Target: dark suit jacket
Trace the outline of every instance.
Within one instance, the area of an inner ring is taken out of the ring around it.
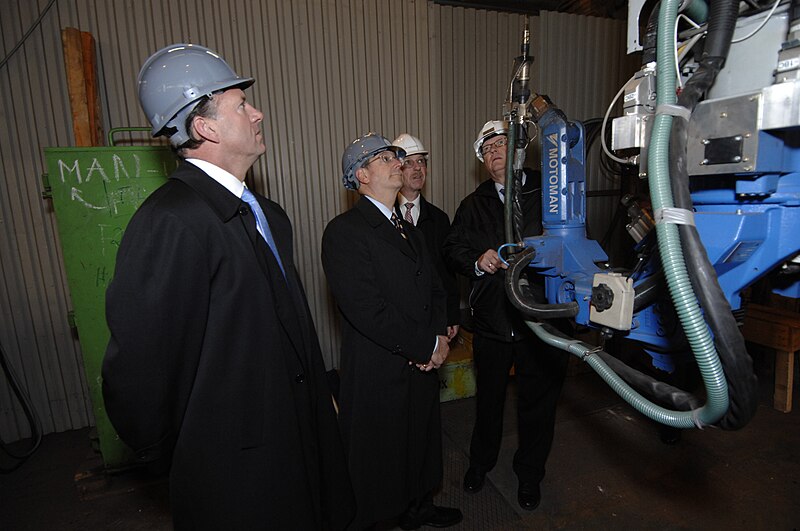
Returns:
[[[460,295],[455,275],[447,267],[443,258],[443,245],[450,228],[450,220],[446,213],[426,200],[424,196],[420,196],[420,203],[419,207],[420,213],[416,226],[423,234],[430,254],[435,260],[436,269],[447,295],[447,325],[459,325],[460,315]],[[395,211],[402,220],[405,214],[405,207],[399,204],[395,204]]]
[[[311,529],[344,527],[352,515],[352,497],[318,341],[302,287],[293,263],[291,226],[287,215],[277,204],[259,196],[286,271],[286,279],[255,227],[255,218],[247,205],[196,167],[184,162],[165,184],[146,199],[129,224],[118,253],[115,277],[107,290],[107,320],[112,334],[103,365],[103,390],[107,412],[120,437],[138,453],[142,461],[171,457],[170,490],[174,527],[190,529]]]
[[[442,479],[441,429],[439,411],[439,383],[436,371],[420,372],[414,364],[428,362],[433,352],[437,335],[445,332],[445,296],[420,233],[411,224],[404,224],[409,241],[404,240],[388,219],[367,198],[363,197],[351,210],[333,219],[326,228],[322,242],[322,260],[329,284],[342,316],[340,422],[357,503],[357,514],[352,527],[356,529],[399,515],[411,500],[428,492],[438,485]]]

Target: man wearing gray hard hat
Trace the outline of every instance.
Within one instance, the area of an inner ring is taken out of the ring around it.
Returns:
[[[175,529],[343,529],[352,518],[354,505],[345,460],[316,332],[293,259],[291,224],[281,206],[249,190],[244,182],[247,171],[266,150],[262,130],[263,114],[249,103],[243,91],[255,80],[239,77],[221,57],[200,45],[176,44],[158,51],[147,60],[139,75],[139,99],[156,136],[167,136],[182,160],[165,184],[150,195],[130,220],[119,248],[114,278],[107,291],[107,319],[111,335],[103,365],[103,392],[107,414],[120,436],[136,453],[138,462],[170,469],[170,504]]]
[[[402,183],[401,159],[406,153],[379,134],[369,133],[350,143],[342,157],[343,185],[362,196],[353,208],[330,221],[322,238],[322,263],[342,318],[340,424],[358,511],[350,528],[358,530],[397,518],[401,529],[416,529],[422,526],[448,527],[462,520],[459,509],[434,506],[432,494],[442,481],[443,471],[439,401],[439,381],[436,369],[444,363],[449,349],[446,334],[445,295],[437,276],[434,263],[418,230],[398,217],[392,210]]]

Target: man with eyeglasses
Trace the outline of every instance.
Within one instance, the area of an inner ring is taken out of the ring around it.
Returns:
[[[369,133],[350,143],[342,157],[343,185],[362,195],[353,208],[331,220],[322,238],[322,263],[332,292],[342,317],[340,408],[339,421],[357,504],[356,518],[349,528],[361,530],[396,518],[401,529],[416,529],[423,525],[446,528],[461,521],[462,515],[458,509],[434,506],[432,494],[442,481],[443,471],[439,401],[439,381],[436,369],[444,363],[449,350],[446,332],[445,295],[420,232],[392,211],[402,183],[402,158],[406,153],[379,134]]]
[[[402,133],[391,143],[407,152],[402,164],[403,185],[398,195],[394,209],[399,216],[419,229],[423,234],[428,248],[436,263],[436,269],[447,294],[447,335],[450,340],[458,333],[459,324],[459,308],[460,304],[458,287],[454,274],[445,266],[442,256],[442,246],[450,226],[450,220],[446,213],[426,200],[422,193],[427,177],[429,153],[420,139],[407,133]]]
[[[467,493],[477,493],[483,487],[486,474],[496,466],[502,439],[503,413],[510,370],[513,365],[518,396],[517,405],[519,445],[513,459],[513,469],[518,478],[518,503],[525,510],[535,510],[541,501],[540,483],[545,473],[545,465],[552,443],[557,402],[565,375],[568,357],[564,352],[544,344],[529,331],[519,313],[507,299],[504,286],[506,265],[496,251],[506,241],[504,231],[504,194],[508,123],[501,121],[489,121],[481,129],[473,146],[477,157],[489,172],[490,179],[482,183],[460,203],[444,245],[444,258],[451,269],[469,278],[471,282],[469,301],[472,316],[474,361],[476,370],[476,419],[470,447],[470,464],[462,484]],[[519,198],[522,214],[521,234],[525,237],[542,234],[540,174],[525,168]],[[529,284],[535,296],[544,302],[543,281],[536,275],[530,275]]]

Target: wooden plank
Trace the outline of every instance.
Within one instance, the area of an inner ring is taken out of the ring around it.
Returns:
[[[800,349],[800,316],[783,310],[750,303],[747,308],[747,312],[742,330],[745,339],[754,343],[779,350],[793,352]]]
[[[61,31],[68,90],[73,122],[74,145],[79,147],[92,145],[91,129],[89,123],[89,113],[88,109],[81,40],[81,32],[75,28],[67,28]]]
[[[87,114],[87,119],[92,146],[100,146],[104,145],[104,139],[100,101],[98,92],[96,60],[95,41],[91,33],[87,32],[80,32],[84,82],[86,92]]]
[[[792,408],[792,396],[794,365],[794,352],[790,352],[777,350],[775,361],[775,379],[773,401],[773,407],[777,410],[786,413],[791,412]]]

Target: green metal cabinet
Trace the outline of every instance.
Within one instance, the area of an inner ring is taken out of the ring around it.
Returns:
[[[81,346],[103,461],[107,469],[121,469],[133,463],[133,453],[119,438],[106,415],[101,389],[101,365],[110,334],[105,320],[105,292],[114,272],[116,255],[122,236],[131,217],[147,196],[164,183],[179,161],[168,147],[93,147],[89,148],[45,148],[45,154],[48,173],[45,177],[45,195],[52,197],[77,330]]]

